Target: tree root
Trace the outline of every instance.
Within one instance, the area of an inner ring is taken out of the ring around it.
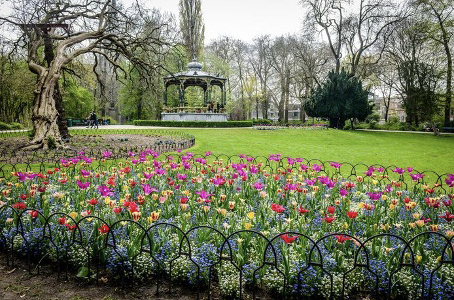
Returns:
[[[14,150],[30,151],[42,149],[43,150],[54,150],[49,148],[48,142],[44,140],[39,141],[33,141],[33,140],[28,143]],[[55,148],[53,149],[70,149],[70,147],[62,142],[61,141],[59,142],[55,142]]]

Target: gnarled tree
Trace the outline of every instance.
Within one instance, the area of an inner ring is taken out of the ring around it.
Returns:
[[[165,39],[167,27],[165,22],[156,23],[152,18],[150,12],[146,10],[137,2],[129,8],[125,8],[115,0],[75,0],[68,2],[64,2],[57,0],[29,0],[31,1],[7,2],[10,8],[5,10],[10,15],[0,16],[0,25],[5,26],[11,25],[9,30],[17,34],[14,50],[18,51],[25,47],[28,66],[31,71],[37,75],[37,79],[34,92],[33,122],[34,136],[27,148],[31,149],[42,148],[47,149],[51,143],[58,147],[64,147],[57,123],[59,115],[55,99],[55,89],[65,67],[80,56],[91,53],[96,56],[102,56],[118,70],[122,70],[120,63],[126,59],[137,66],[141,72],[149,72],[159,68],[160,57],[166,44]],[[154,52],[156,58],[155,62],[145,61],[134,55],[139,52]],[[46,44],[45,38],[51,39],[53,47],[53,56],[42,56],[43,48]]]

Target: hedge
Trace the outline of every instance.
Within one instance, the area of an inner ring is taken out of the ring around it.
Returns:
[[[2,122],[0,122],[0,130],[11,130],[11,126],[9,124]]]
[[[149,126],[172,127],[193,127],[198,128],[209,127],[213,128],[232,127],[252,127],[252,121],[238,121],[216,122],[194,121],[171,121],[149,120],[134,120],[133,123],[137,126]]]
[[[0,122],[0,130],[11,130],[24,129],[24,125],[23,125],[19,123],[13,122],[9,124],[2,122]]]
[[[254,126],[255,125],[270,125],[274,123],[272,120],[266,119],[254,119],[252,121]]]

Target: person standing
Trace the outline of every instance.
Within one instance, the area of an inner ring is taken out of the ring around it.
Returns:
[[[91,116],[92,122],[92,128],[94,128],[98,129],[98,123],[97,116],[95,111],[93,111]]]
[[[94,113],[90,113],[87,119],[87,127],[85,128],[90,128],[92,125],[92,114]]]

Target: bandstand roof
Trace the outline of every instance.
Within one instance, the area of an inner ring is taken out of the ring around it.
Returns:
[[[202,64],[194,60],[188,64],[188,69],[189,70],[169,75],[164,78],[165,87],[167,88],[171,85],[179,85],[183,82],[184,87],[195,86],[201,86],[204,90],[207,88],[208,84],[223,87],[227,79],[226,78],[215,75],[202,71]]]

